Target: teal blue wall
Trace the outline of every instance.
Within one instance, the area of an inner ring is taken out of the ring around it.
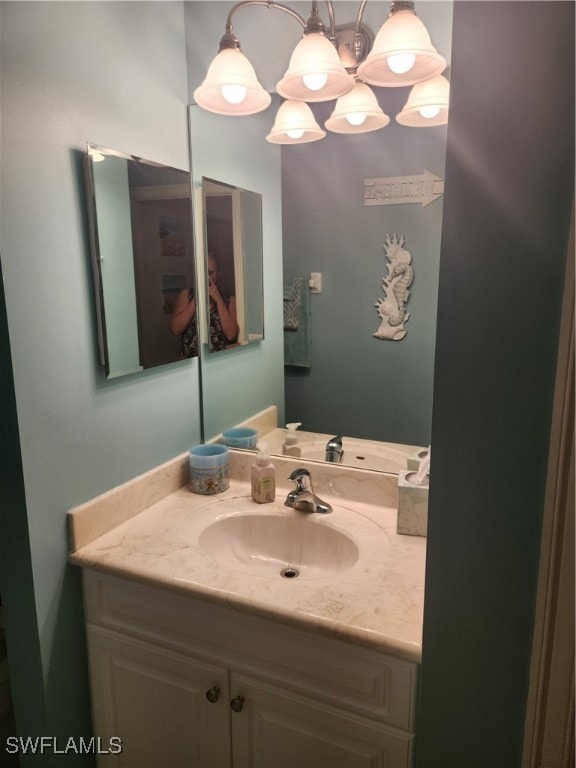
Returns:
[[[323,295],[312,296],[312,367],[309,371],[286,369],[286,421],[302,421],[306,429],[327,432],[332,431],[391,441],[428,444],[430,436],[438,268],[442,211],[442,197],[428,206],[363,206],[363,179],[378,176],[421,174],[427,168],[443,179],[446,127],[422,130],[398,126],[393,119],[407,100],[410,89],[376,89],[393,122],[378,133],[355,136],[328,135],[320,143],[282,148],[282,243],[274,243],[274,253],[265,250],[265,268],[277,270],[274,259],[283,247],[283,273],[286,279],[313,271],[324,273]],[[271,147],[264,138],[273,125],[277,103],[260,115],[247,144],[236,134],[252,119],[213,117],[209,140],[192,142],[193,172],[196,178],[212,163],[219,162],[225,176],[240,172],[251,189],[262,174],[269,176],[275,166],[269,159]],[[257,6],[241,8],[233,17],[233,28],[263,87],[272,91],[287,67],[290,56],[303,31],[299,24],[282,12]],[[411,313],[406,339],[400,342],[380,341],[372,337],[380,322],[374,304],[382,296],[381,281],[387,272],[383,246],[386,234],[404,234],[416,274],[408,309]],[[217,51],[231,3],[195,2],[186,5],[190,99]],[[236,360],[207,362],[225,376],[214,377],[207,366],[203,367],[204,407],[210,425],[246,417],[251,410],[232,403],[227,394]],[[425,2],[417,9],[436,46],[450,61],[452,2]],[[367,3],[363,20],[375,34],[388,16],[388,2]],[[358,5],[355,1],[335,3],[337,25],[355,21]],[[264,380],[258,367],[248,381],[249,402],[256,402]],[[280,309],[271,304],[266,334],[272,326],[275,344],[283,344],[277,333]],[[289,4],[307,18],[311,7],[306,1]],[[322,122],[329,116],[325,104],[314,108]],[[270,365],[263,371],[266,378],[278,377],[278,369]],[[282,303],[279,287],[275,282],[273,302]],[[320,14],[328,22],[324,6],[320,3]],[[274,357],[274,365],[282,365],[282,358]]]
[[[393,442],[428,445],[430,441],[436,312],[443,197],[424,207],[419,204],[363,206],[364,178],[421,175],[425,169],[444,179],[446,127],[421,129],[402,127],[393,120],[384,129],[364,135],[329,134],[319,142],[283,147],[284,274],[286,278],[307,277],[311,271],[323,273],[322,294],[311,294],[311,368],[286,367],[286,420],[301,422],[306,430],[338,433]],[[374,303],[384,297],[381,282],[388,272],[383,245],[387,235],[405,237],[405,248],[411,253],[414,276],[407,306],[410,317],[405,326],[407,334],[401,341],[381,340],[372,337],[381,322]],[[407,100],[407,88],[379,91],[383,110],[393,118]]]
[[[2,496],[3,515],[12,517],[14,536],[0,536],[0,590],[6,611],[9,656],[15,659],[13,675],[17,723],[25,734],[71,735],[90,732],[79,573],[67,564],[66,512],[70,508],[182,452],[201,437],[196,360],[107,382],[99,363],[81,160],[87,140],[184,169],[189,167],[187,124],[188,94],[183,3],[117,2],[4,2],[0,4],[1,36],[1,144],[2,194],[0,251],[5,283],[7,322],[13,368],[16,413],[11,414],[10,476],[2,483],[22,484],[22,493]],[[18,583],[6,576],[6,565],[16,561],[31,567]],[[22,647],[30,649],[26,666],[20,664]],[[9,370],[3,346],[2,375]],[[14,425],[18,418],[21,461]]]
[[[417,766],[421,768],[520,768],[521,760],[548,452],[562,294],[569,239],[570,219],[574,190],[574,2],[459,2],[455,3],[452,84],[439,293],[422,672]]]
[[[46,711],[43,697],[35,694],[43,689],[42,669],[34,590],[31,553],[28,533],[25,492],[9,338],[1,260],[0,261],[0,422],[1,426],[0,455],[0,581],[3,617],[8,633],[14,702],[19,714],[18,725],[22,733],[45,733]],[[0,759],[4,747],[3,743],[0,747]]]
[[[422,174],[426,169],[444,179],[446,127],[419,129],[400,126],[395,120],[409,96],[411,88],[373,89],[382,108],[392,121],[381,130],[363,135],[342,135],[329,132],[320,142],[282,147],[284,276],[288,279],[320,271],[323,276],[323,294],[311,296],[311,368],[286,367],[286,421],[302,422],[305,429],[353,435],[378,440],[424,445],[430,443],[437,296],[443,197],[425,207],[418,205],[363,206],[364,179]],[[374,303],[384,297],[380,281],[388,274],[383,246],[387,235],[402,235],[411,254],[414,273],[407,309],[410,313],[406,337],[399,341],[378,340],[372,336],[381,322]],[[452,20],[452,2],[417,3],[417,13],[426,25],[434,45],[450,64]],[[390,9],[387,3],[367,3],[363,20],[376,34]],[[336,3],[337,23],[355,19],[356,3]],[[319,124],[324,125],[333,105],[312,105]]]

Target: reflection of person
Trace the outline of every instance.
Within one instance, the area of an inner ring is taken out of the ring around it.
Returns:
[[[210,304],[210,351],[221,350],[235,342],[238,334],[239,329],[236,317],[236,298],[218,286],[221,275],[218,259],[214,254],[210,253],[208,257],[208,289]],[[182,336],[182,357],[189,357],[197,353],[198,346],[196,312],[196,300],[191,289],[183,289],[177,297],[171,319],[171,327],[173,334]]]
[[[210,299],[210,325],[211,349],[222,349],[226,346],[235,342],[239,331],[236,314],[236,298],[220,287],[221,272],[217,257],[213,254],[208,255],[208,291]]]
[[[198,354],[198,344],[196,310],[196,301],[193,290],[186,288],[181,291],[176,300],[170,320],[171,329],[174,335],[181,336],[181,357],[188,358]]]

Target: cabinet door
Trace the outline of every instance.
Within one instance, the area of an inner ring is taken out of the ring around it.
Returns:
[[[360,768],[367,767],[390,768],[403,768],[411,765],[413,735],[383,726],[342,709],[337,708],[239,674],[231,674],[231,691],[235,701],[240,695],[244,699],[241,711],[231,711],[233,758],[233,768]]]
[[[227,670],[108,631],[87,626],[94,735],[100,737],[103,749],[113,736],[122,740],[122,752],[117,755],[100,755],[98,765],[122,768],[221,768],[231,765],[230,750],[230,700]]]

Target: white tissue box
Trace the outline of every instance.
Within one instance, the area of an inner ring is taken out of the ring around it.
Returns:
[[[417,474],[411,470],[400,472],[398,482],[398,499],[397,532],[401,534],[420,536],[427,536],[428,509],[428,484],[416,485],[408,481],[407,476]]]

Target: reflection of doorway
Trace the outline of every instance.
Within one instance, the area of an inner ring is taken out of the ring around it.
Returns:
[[[157,199],[142,199],[136,188],[132,193],[131,207],[139,341],[141,365],[145,368],[170,362],[179,358],[181,339],[173,335],[170,328],[170,317],[178,292],[184,288],[195,288],[190,207],[190,197],[180,197]],[[171,187],[162,187],[164,195]]]
[[[233,204],[232,191],[224,193],[212,193],[206,197],[206,215],[207,245],[208,253],[215,254],[219,262],[221,274],[221,287],[231,295],[236,295],[235,278],[233,215]]]

